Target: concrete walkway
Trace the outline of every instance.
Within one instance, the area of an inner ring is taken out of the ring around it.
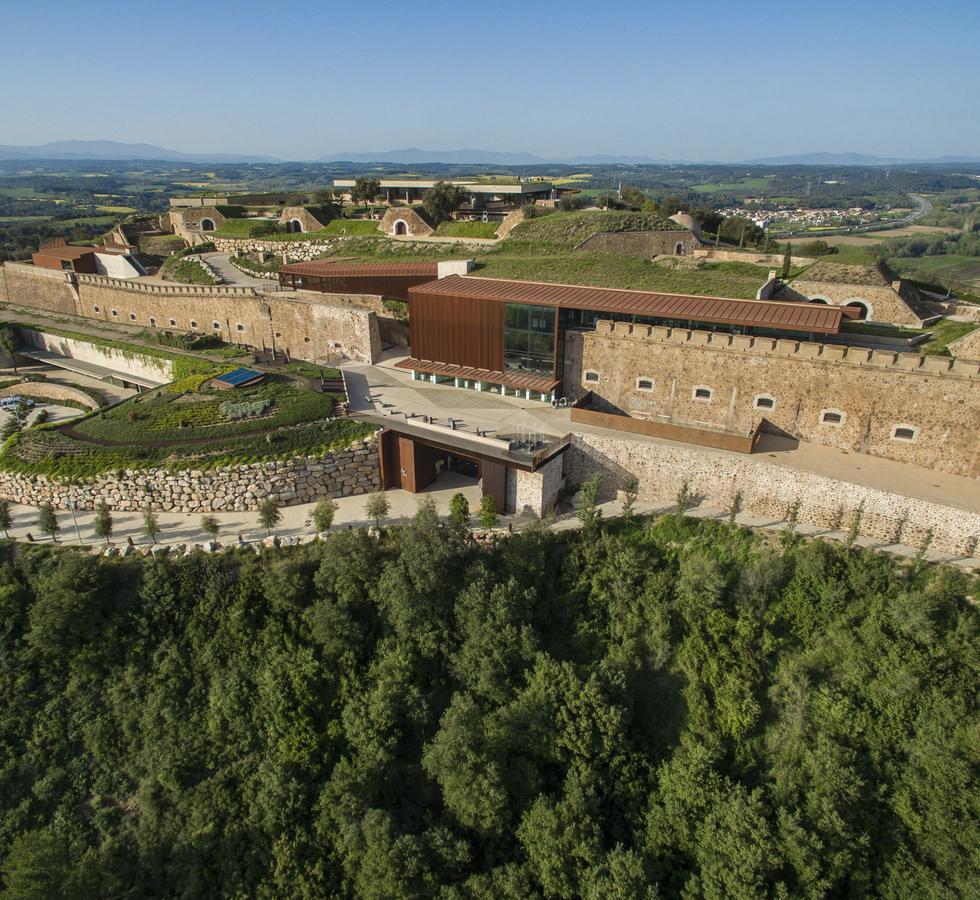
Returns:
[[[214,269],[227,285],[252,287],[259,290],[278,285],[278,279],[263,279],[247,274],[230,263],[230,254],[226,253],[211,252],[201,254],[201,258]]]
[[[247,542],[260,541],[266,537],[266,531],[259,525],[257,511],[203,513],[156,512],[160,531],[157,537],[157,545],[204,544],[212,539],[200,526],[204,515],[213,515],[222,526],[217,539],[223,545],[234,544],[240,536]],[[453,473],[445,473],[429,488],[417,495],[397,489],[386,492],[392,509],[385,522],[389,524],[408,521],[417,512],[419,499],[432,497],[441,516],[447,515],[451,498],[457,492],[464,493],[474,514],[480,504],[481,493],[476,481]],[[94,532],[94,512],[78,510],[73,514],[66,510],[55,510],[60,527],[59,543],[71,545],[98,545],[106,542]],[[312,537],[316,532],[311,519],[315,503],[281,507],[282,520],[272,532],[281,538]],[[150,542],[143,529],[143,513],[115,511],[112,515],[113,525],[112,546],[126,546],[129,537],[138,547],[149,546]],[[13,522],[9,535],[16,540],[26,541],[29,532],[36,542],[51,542],[38,529],[38,511],[35,507],[11,504],[10,508]],[[368,494],[340,498],[332,530],[372,525],[364,510]]]

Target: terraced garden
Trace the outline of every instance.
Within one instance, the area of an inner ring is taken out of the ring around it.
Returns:
[[[283,372],[269,373],[261,384],[231,392],[211,388],[211,379],[215,373],[197,373],[59,427],[37,427],[18,433],[6,443],[0,456],[0,467],[11,471],[79,478],[114,469],[165,465],[176,468],[203,468],[268,459],[317,454],[346,445],[370,433],[374,428],[336,415],[342,394],[313,391],[305,373]],[[339,377],[337,370],[323,369],[326,379]]]

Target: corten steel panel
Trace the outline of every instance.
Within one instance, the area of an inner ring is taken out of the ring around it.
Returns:
[[[400,455],[399,451],[400,445],[398,433],[385,429],[381,434],[378,444],[379,459],[382,483],[381,489],[402,488],[400,470]]]
[[[411,345],[413,357],[426,360],[494,371],[503,371],[503,304],[427,293],[414,288],[409,292]]]
[[[470,302],[494,301],[498,305],[509,302],[684,320],[749,327],[754,326],[793,331],[821,333],[838,333],[842,317],[851,315],[842,308],[817,304],[736,299],[583,286],[452,275],[414,288],[409,296],[441,297]]]
[[[506,467],[500,463],[483,460],[480,464],[480,474],[482,485],[482,495],[493,497],[496,505],[497,513],[505,514],[506,490]]]

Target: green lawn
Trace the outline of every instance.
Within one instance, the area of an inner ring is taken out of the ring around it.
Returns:
[[[499,223],[493,222],[467,221],[447,221],[440,224],[434,232],[436,236],[445,237],[470,238],[495,238]]]
[[[379,234],[379,221],[366,219],[333,219],[323,229],[315,233],[326,236],[348,236],[371,235]]]
[[[889,260],[889,264],[901,275],[954,288],[959,285],[974,293],[980,293],[980,257],[949,255],[937,255],[912,258],[894,258]]]
[[[592,211],[558,212],[525,220],[512,231],[512,238],[517,241],[536,241],[574,245],[599,232],[610,232],[657,230],[681,230],[675,223],[664,220],[655,214],[615,211]]]
[[[251,218],[253,219],[228,219],[217,229],[212,234],[217,237],[244,238],[256,236],[267,237],[267,235],[261,234],[262,231],[280,227],[276,220]]]
[[[921,329],[875,323],[852,322],[844,321],[841,326],[842,332],[901,338],[909,338],[928,333],[932,335],[928,340],[916,346],[913,351],[928,355],[948,355],[948,345],[954,341],[977,329],[980,325],[969,322],[962,322],[945,319]]]

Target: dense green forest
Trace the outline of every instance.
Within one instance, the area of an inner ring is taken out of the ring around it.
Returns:
[[[959,898],[978,896],[977,643],[976,583],[951,568],[899,563],[873,552],[756,536],[738,528],[671,517],[586,523],[583,531],[554,533],[539,527],[482,548],[423,506],[414,523],[374,539],[361,530],[340,533],[322,543],[275,552],[107,560],[39,547],[0,550],[0,851],[3,898],[396,897],[485,898],[820,897]]]

